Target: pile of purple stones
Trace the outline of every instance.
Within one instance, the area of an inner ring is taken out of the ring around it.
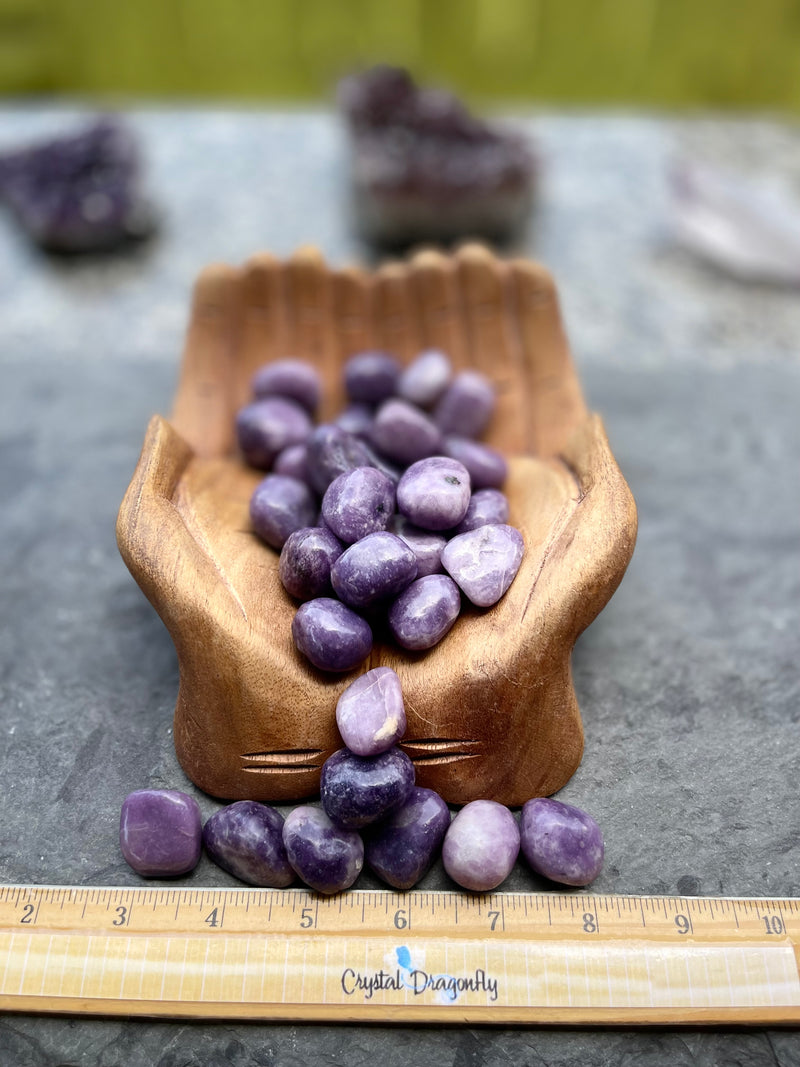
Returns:
[[[520,566],[524,548],[521,533],[508,523],[509,504],[501,488],[508,472],[505,457],[478,439],[489,423],[495,404],[495,389],[485,376],[471,369],[454,373],[447,355],[437,350],[425,350],[405,368],[389,353],[371,351],[354,354],[344,366],[344,382],[349,403],[334,422],[313,424],[320,397],[320,380],[315,368],[297,359],[282,359],[262,367],[253,378],[254,400],[238,412],[236,426],[240,449],[248,464],[269,472],[254,490],[249,508],[254,531],[280,554],[279,575],[285,590],[301,604],[291,625],[295,645],[316,668],[337,673],[355,668],[370,654],[375,626],[385,627],[393,640],[405,649],[420,651],[433,647],[449,632],[461,611],[462,595],[477,607],[491,607],[505,594]]]
[[[147,877],[169,877],[189,873],[199,861],[203,845],[213,862],[248,884],[279,889],[298,879],[321,894],[333,894],[353,886],[365,863],[382,880],[396,889],[406,890],[418,883],[440,854],[447,874],[460,886],[478,892],[493,890],[508,877],[521,850],[533,871],[561,884],[582,886],[592,881],[602,868],[604,849],[602,833],[593,818],[575,807],[547,798],[533,798],[523,806],[519,823],[507,807],[492,800],[475,800],[465,805],[452,820],[447,804],[435,791],[417,786],[412,762],[397,745],[405,730],[406,718],[399,677],[389,667],[378,667],[363,674],[343,692],[336,706],[336,722],[345,745],[326,761],[321,772],[320,805],[302,804],[284,818],[274,807],[253,801],[239,801],[217,811],[202,826],[200,808],[192,797],[174,790],[141,790],[128,795],[121,808],[120,841],[123,856],[134,870]]]

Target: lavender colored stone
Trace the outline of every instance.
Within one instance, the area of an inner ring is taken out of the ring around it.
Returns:
[[[469,472],[473,491],[490,487],[501,488],[508,474],[508,465],[504,457],[496,450],[487,445],[466,437],[451,435],[444,438],[443,453],[461,462]]]
[[[363,442],[353,435],[333,424],[322,424],[314,429],[307,440],[309,477],[313,488],[321,495],[338,475],[355,468],[371,465],[370,456]]]
[[[253,467],[268,470],[279,452],[291,445],[304,442],[311,432],[312,424],[307,412],[295,402],[282,397],[267,397],[247,405],[239,410],[236,417],[236,433],[239,446],[246,461]]]
[[[602,832],[594,819],[579,808],[547,798],[533,798],[523,806],[520,821],[521,846],[523,854],[534,871],[552,880],[566,885],[583,886],[594,880],[602,869],[604,858],[604,842]]]
[[[252,494],[250,502],[250,519],[256,533],[273,548],[281,549],[288,537],[296,530],[313,525],[317,512],[316,500],[306,484],[293,477],[277,474],[270,474],[260,482]]]
[[[414,787],[403,805],[369,830],[365,843],[365,860],[378,877],[396,889],[409,889],[422,879],[435,860],[450,823],[450,812],[447,805],[438,794],[429,789]]]
[[[395,393],[400,373],[400,365],[394,357],[384,352],[374,351],[366,351],[350,357],[345,364],[344,371],[345,390],[351,402],[376,405]]]
[[[449,632],[459,615],[461,600],[457,585],[448,575],[435,574],[423,577],[413,582],[394,601],[388,612],[388,623],[393,636],[399,645],[410,650],[420,651],[433,647]]]
[[[420,460],[408,467],[397,486],[397,509],[414,524],[425,529],[437,531],[451,529],[462,520],[468,508],[471,492],[471,485],[469,475],[464,465],[450,458],[437,456]]]
[[[458,373],[442,395],[434,410],[433,418],[443,434],[472,438],[478,436],[485,430],[495,406],[495,390],[488,378],[475,370],[466,370]]]
[[[333,565],[331,572],[331,582],[338,597],[352,608],[366,608],[392,597],[400,592],[414,580],[417,570],[416,556],[409,546],[396,535],[384,531],[369,534],[346,549]]]
[[[375,415],[370,434],[370,440],[383,455],[398,463],[406,465],[441,451],[442,443],[441,433],[433,422],[422,410],[402,399],[392,398],[383,403]]]
[[[365,404],[349,404],[334,420],[335,424],[348,433],[358,437],[368,437],[370,432],[374,416],[374,410],[372,406]]]
[[[279,561],[279,577],[284,587],[290,595],[300,600],[309,600],[319,597],[331,596],[332,590],[330,575],[332,565],[345,548],[329,528],[317,526],[299,529],[290,534],[283,546]]]
[[[340,696],[336,708],[336,722],[343,741],[350,751],[361,756],[374,756],[392,747],[404,734],[406,727],[406,718],[400,681],[396,673],[389,667],[377,667],[367,672],[350,685]]]
[[[360,834],[337,827],[322,809],[308,805],[301,805],[290,812],[285,821],[283,831],[283,839],[289,863],[302,880],[311,888],[328,895],[347,889],[354,883],[363,866],[364,849]]]
[[[405,801],[414,785],[415,772],[410,757],[395,747],[374,756],[365,757],[354,754],[345,748],[336,752],[323,763],[320,784],[320,796],[323,809],[333,822],[349,831],[359,829],[378,820]]]
[[[296,647],[318,669],[334,672],[348,671],[359,665],[370,653],[372,646],[372,632],[368,623],[348,607],[336,599],[321,597],[306,602],[300,606],[292,622],[292,634]]]
[[[417,574],[418,578],[431,574],[441,572],[441,553],[447,541],[445,535],[417,527],[401,514],[397,513],[392,518],[389,529],[403,540],[414,552],[418,563]]]
[[[502,597],[510,586],[519,568],[524,550],[523,539],[518,530],[506,524],[489,524],[455,536],[448,543],[442,553],[442,565],[473,604],[482,607],[492,606]]]
[[[171,877],[185,874],[194,869],[201,855],[202,823],[200,808],[195,798],[176,790],[144,789],[130,793],[123,802],[121,810],[119,839],[122,853],[127,863],[139,874],[146,877]]]
[[[340,474],[328,487],[322,499],[322,515],[328,527],[344,542],[353,543],[371,533],[385,530],[395,511],[395,485],[387,475],[373,467],[365,466]]]
[[[253,394],[258,398],[277,395],[296,401],[308,411],[313,414],[318,406],[321,392],[321,381],[319,373],[311,364],[298,359],[286,358],[267,363],[254,374],[252,381]]]
[[[272,465],[272,473],[285,475],[293,477],[310,485],[308,465],[308,449],[305,443],[289,446],[281,451],[276,457]]]
[[[422,352],[403,370],[398,383],[397,392],[402,398],[422,408],[428,408],[434,405],[446,388],[452,376],[452,367],[449,359],[442,351],[431,349]]]
[[[502,883],[512,870],[520,850],[520,833],[513,815],[504,805],[490,800],[475,800],[464,806],[456,815],[447,831],[443,844],[442,855],[445,870],[452,879],[464,888],[479,892],[492,890]]]
[[[492,524],[506,524],[509,516],[509,505],[507,497],[499,489],[487,488],[473,492],[466,514],[454,531],[456,535],[476,529],[481,526]]]
[[[204,846],[212,861],[242,881],[259,887],[282,888],[288,886],[294,881],[295,873],[288,861],[282,837],[284,822],[283,816],[273,807],[249,800],[243,800],[224,807],[212,815],[204,825],[202,837]]]

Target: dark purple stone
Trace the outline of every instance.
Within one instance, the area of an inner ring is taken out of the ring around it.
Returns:
[[[368,437],[374,417],[374,410],[372,406],[365,404],[349,404],[334,420],[335,424],[348,433],[358,437]]]
[[[388,613],[388,623],[393,636],[399,645],[410,650],[420,651],[433,647],[449,632],[459,615],[461,600],[458,588],[449,575],[435,574],[420,578],[410,584],[393,602]]]
[[[433,349],[421,352],[403,371],[399,380],[397,392],[404,399],[422,408],[429,408],[438,400],[451,379],[452,369],[449,358],[441,351]]]
[[[321,382],[319,372],[310,363],[297,359],[288,358],[276,360],[261,367],[253,376],[252,387],[254,395],[258,398],[277,395],[292,399],[311,413],[315,412],[320,400]]]
[[[379,878],[397,889],[409,889],[422,879],[436,858],[450,823],[450,812],[447,805],[438,794],[429,789],[414,786],[405,802],[379,823],[369,829],[365,842],[365,860]]]
[[[322,424],[313,430],[307,440],[309,477],[313,487],[321,496],[333,480],[342,473],[360,467],[372,465],[369,453],[361,440],[337,426],[332,424]]]
[[[604,858],[604,842],[602,832],[594,819],[580,808],[547,798],[533,798],[523,805],[520,821],[520,830],[523,855],[535,872],[561,884],[582,887],[594,880],[602,869]]]
[[[452,533],[457,534],[465,533],[484,525],[495,524],[506,524],[509,517],[509,505],[507,497],[499,489],[487,488],[473,492],[465,516]]]
[[[309,600],[320,597],[331,596],[330,570],[333,564],[345,547],[329,529],[317,526],[299,529],[290,534],[283,546],[279,561],[279,576],[284,587],[290,595],[300,600]]]
[[[202,837],[205,848],[213,862],[242,881],[259,887],[284,888],[294,881],[295,874],[288,861],[282,837],[284,822],[283,816],[273,807],[249,800],[243,800],[224,807],[212,815],[204,825]]]
[[[397,486],[397,509],[414,524],[424,529],[437,531],[451,529],[461,521],[466,513],[471,493],[471,485],[468,472],[460,462],[446,457],[437,456],[420,460],[408,467]]]
[[[496,888],[510,873],[516,861],[520,848],[520,833],[515,820],[508,808],[492,800],[475,800],[464,806],[456,815],[447,831],[443,845],[442,856],[445,869],[450,877],[461,886],[472,891],[483,892]]]
[[[277,455],[288,446],[304,442],[311,432],[312,424],[307,412],[294,401],[281,397],[268,397],[253,402],[240,409],[236,417],[236,433],[239,446],[245,459],[251,466],[266,470],[270,468]]]
[[[524,551],[524,544],[521,534],[516,528],[503,524],[487,524],[453,537],[442,552],[442,565],[473,604],[482,607],[491,606],[503,596],[512,583],[520,566]]]
[[[331,572],[331,580],[335,593],[350,607],[362,609],[386,600],[401,592],[415,578],[417,570],[416,556],[409,546],[396,535],[386,532],[376,532],[368,535],[346,549],[333,565]]]
[[[442,439],[440,431],[430,418],[419,408],[399,398],[393,398],[384,402],[376,413],[370,432],[370,439],[380,453],[396,463],[407,465],[441,451]]]
[[[495,405],[495,390],[489,380],[478,371],[466,370],[458,373],[442,395],[434,410],[433,418],[444,435],[455,435],[471,438],[479,436],[487,426]]]
[[[336,722],[343,741],[350,751],[360,756],[374,756],[390,748],[403,737],[406,727],[406,718],[400,681],[396,673],[389,667],[377,667],[367,672],[350,685],[340,696],[336,708]]]
[[[395,485],[387,475],[373,467],[365,466],[341,474],[327,487],[322,502],[322,514],[328,527],[343,541],[350,544],[363,538],[368,534],[385,530],[395,511]]]
[[[178,790],[144,789],[129,794],[123,802],[120,821],[120,846],[126,862],[138,873],[146,877],[173,877],[188,873],[197,865],[201,854],[202,832],[202,820],[199,806],[194,798]]]
[[[359,665],[370,653],[372,646],[372,632],[368,623],[343,603],[332,598],[323,597],[307,601],[300,606],[292,622],[292,635],[297,648],[313,665],[322,670],[334,672],[348,671]]]
[[[308,466],[308,449],[305,443],[289,446],[281,451],[276,457],[272,465],[272,473],[285,475],[293,477],[310,485]]]
[[[448,539],[442,534],[422,529],[413,524],[403,515],[395,514],[390,525],[390,530],[402,539],[414,551],[418,565],[417,574],[418,578],[431,574],[441,572],[441,553]]]
[[[317,510],[315,498],[306,484],[293,477],[277,474],[270,474],[260,482],[252,494],[250,502],[250,519],[257,534],[273,548],[281,549],[290,534],[299,529],[311,526],[315,521]]]
[[[323,808],[334,823],[348,830],[356,830],[378,820],[405,801],[414,785],[415,773],[410,757],[395,747],[374,756],[364,757],[355,754],[344,748],[334,753],[323,764],[320,783],[320,797]]]
[[[351,356],[345,364],[344,371],[345,389],[351,402],[376,405],[395,393],[400,373],[400,365],[394,357],[384,352],[368,351]]]
[[[310,887],[321,893],[329,895],[349,888],[355,881],[363,866],[363,843],[359,834],[340,828],[333,823],[322,809],[308,805],[301,805],[293,810],[286,818],[283,831],[283,839],[289,863],[302,880]]]
[[[508,474],[508,465],[504,457],[497,451],[489,446],[466,437],[451,435],[444,438],[443,453],[463,463],[469,473],[473,491],[488,488],[501,488]]]

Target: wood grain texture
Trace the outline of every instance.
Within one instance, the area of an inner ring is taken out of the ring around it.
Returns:
[[[120,508],[117,531],[120,553],[173,636],[181,670],[174,733],[179,762],[196,785],[218,798],[287,801],[317,794],[321,764],[341,743],[333,718],[337,697],[360,672],[381,664],[392,666],[401,678],[409,722],[403,746],[415,763],[418,782],[457,804],[483,797],[514,805],[561,789],[580,763],[584,733],[569,670],[574,640],[606,604],[621,579],[635,545],[636,514],[632,496],[612,456],[599,417],[587,411],[566,342],[553,280],[539,265],[498,260],[482,246],[470,245],[450,256],[428,251],[370,273],[355,269],[331,271],[313,250],[304,250],[285,262],[257,256],[241,270],[214,266],[204,270],[196,286],[173,417],[153,416],[135,474]],[[526,550],[519,574],[506,596],[490,610],[467,607],[449,635],[428,653],[411,653],[378,642],[363,667],[342,676],[320,673],[295,651],[289,630],[296,606],[279,583],[276,553],[262,544],[250,529],[247,504],[261,474],[245,467],[234,448],[232,421],[258,363],[292,353],[318,365],[326,385],[325,417],[342,404],[341,364],[356,349],[379,344],[407,361],[423,347],[446,346],[457,366],[476,366],[495,379],[501,401],[485,439],[510,455],[510,520],[523,534]]]

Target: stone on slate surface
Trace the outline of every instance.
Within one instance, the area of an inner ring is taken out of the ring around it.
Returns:
[[[283,840],[284,817],[274,807],[251,800],[242,800],[219,809],[206,822],[203,828],[203,845],[213,861],[242,881],[258,887],[280,888],[289,886],[294,880],[295,874],[288,861]]]
[[[200,809],[196,800],[187,794],[174,789],[141,789],[128,795],[122,805],[119,829],[120,846],[125,860],[137,873],[146,877],[172,877],[186,874],[195,868],[200,858],[201,850],[202,826]]]

